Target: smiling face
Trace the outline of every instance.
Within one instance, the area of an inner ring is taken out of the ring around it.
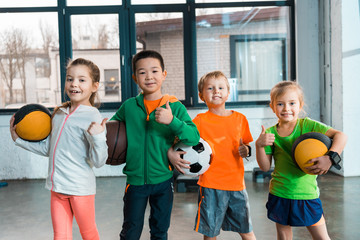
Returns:
[[[90,75],[90,71],[88,67],[84,65],[78,65],[70,67],[67,72],[65,87],[65,91],[69,98],[73,107],[80,105],[86,105],[91,106],[90,97],[93,93],[97,91],[99,84],[98,82],[93,83],[93,81]]]
[[[145,98],[149,100],[154,100],[158,99],[162,97],[161,88],[162,84],[166,77],[167,73],[165,70],[163,71],[159,59],[148,57],[150,58],[144,58],[137,61],[136,66],[135,75],[132,76],[134,80],[142,90]]]
[[[208,107],[215,106],[219,106],[224,105],[228,98],[230,93],[228,88],[227,81],[223,76],[219,76],[218,78],[212,77],[209,78],[205,80],[202,91],[199,94],[200,99],[204,101],[206,103]]]
[[[290,88],[281,95],[277,97],[271,107],[273,111],[276,115],[278,118],[280,123],[283,123],[296,122],[301,111],[303,106],[302,107],[302,103],[300,100],[298,91],[296,89],[292,89]]]

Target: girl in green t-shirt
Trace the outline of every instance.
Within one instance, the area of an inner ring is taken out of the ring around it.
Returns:
[[[258,164],[263,171],[268,171],[272,163],[272,158],[274,158],[275,166],[270,184],[270,192],[266,206],[268,211],[268,218],[276,223],[278,239],[292,239],[292,226],[306,226],[308,230],[314,239],[330,239],[327,231],[321,202],[319,198],[319,191],[317,185],[317,175],[326,174],[332,165],[338,165],[339,157],[345,146],[347,138],[345,134],[326,125],[308,118],[299,119],[299,114],[303,110],[304,102],[302,89],[296,82],[288,81],[277,83],[270,92],[270,106],[278,118],[278,123],[266,130],[262,125],[262,131],[259,137],[256,141],[256,156]],[[308,164],[314,164],[307,168],[313,175],[307,174],[300,170],[293,161],[291,155],[292,144],[300,135],[309,132],[320,132],[331,138],[333,142],[331,147],[326,155],[309,160]]]

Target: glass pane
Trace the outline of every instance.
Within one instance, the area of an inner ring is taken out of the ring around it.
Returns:
[[[67,0],[67,5],[70,6],[92,6],[109,5],[120,5],[122,4],[122,0],[85,0],[87,1],[81,0]]]
[[[148,13],[144,14],[135,14],[137,45],[137,51],[145,50],[154,50],[159,52],[163,57],[167,74],[166,81],[163,82],[162,92],[165,94],[175,95],[180,101],[185,99],[184,63],[183,44],[183,24],[182,13]]]
[[[72,15],[71,18],[72,34],[73,56],[74,59],[81,57],[92,61],[99,67],[101,75],[100,86],[99,90],[98,90],[100,102],[121,102],[121,82],[120,78],[121,74],[120,63],[119,35],[118,20],[118,15],[112,14],[98,14],[96,15]],[[110,78],[116,87],[112,89],[111,94],[109,94],[108,90]],[[110,76],[108,70],[110,69],[112,70]]]
[[[131,3],[134,4],[150,4],[148,3],[155,4],[171,4],[186,3],[186,0],[153,0],[150,2],[147,0],[131,0]]]
[[[223,0],[225,1],[217,0],[195,0],[195,3],[217,3],[232,2],[249,2],[264,1],[274,1],[272,0]]]
[[[208,72],[216,70],[221,70],[228,77],[231,89],[231,93],[228,101],[265,101],[269,100],[269,93],[272,86],[276,83],[283,80],[290,80],[289,62],[290,56],[288,11],[288,7],[274,7],[252,8],[238,8],[196,9],[197,38],[197,54],[198,80],[203,75]]]
[[[57,13],[7,13],[5,14],[0,14],[0,44],[0,50],[1,54],[0,63],[0,108],[17,108],[28,103],[39,103],[49,107],[53,107],[61,103],[60,82],[56,75],[58,71],[59,65],[58,57],[59,53],[58,48]]]
[[[34,1],[24,0],[15,0],[7,1],[3,0],[1,1],[0,2],[0,7],[44,7],[57,6],[57,0],[38,0]]]

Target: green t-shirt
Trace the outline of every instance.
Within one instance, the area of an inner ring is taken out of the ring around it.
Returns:
[[[310,132],[317,132],[325,134],[331,127],[324,124],[308,118],[298,119],[297,123],[293,131],[289,136],[283,137],[279,136],[277,132],[277,125],[272,126],[266,130],[266,133],[271,133],[275,135],[274,145],[265,147],[265,151],[267,155],[273,155],[275,166],[270,184],[270,193],[279,197],[298,200],[304,200],[315,199],[319,197],[319,190],[317,184],[317,175],[310,175],[305,173],[299,169],[292,159],[292,145],[297,138],[303,134]]]

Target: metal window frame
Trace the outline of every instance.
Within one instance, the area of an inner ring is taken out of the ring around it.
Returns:
[[[135,13],[160,12],[183,12],[183,18],[184,68],[185,80],[185,99],[182,103],[188,107],[205,107],[205,104],[198,102],[197,82],[198,76],[197,77],[196,17],[195,11],[199,8],[217,8],[263,6],[289,6],[290,38],[290,75],[293,81],[296,75],[295,54],[295,7],[294,0],[282,1],[259,1],[237,2],[199,3],[195,3],[195,0],[188,0],[183,4],[162,4],[132,5],[130,0],[120,0],[122,5],[100,6],[66,6],[66,0],[57,0],[57,6],[47,7],[26,7],[0,8],[0,13],[57,12],[58,16],[59,49],[60,61],[61,66],[66,66],[67,59],[72,58],[71,19],[71,15],[90,14],[118,14],[119,25],[120,53],[120,62],[122,63],[120,67],[121,77],[122,101],[137,94],[137,85],[132,81],[130,81],[132,72],[131,67],[131,60],[136,51],[136,40],[135,17]],[[226,105],[233,106],[245,106],[254,107],[267,105],[268,102],[259,101],[255,102],[230,102]],[[100,110],[116,110],[120,106],[122,102],[109,102],[101,104]],[[65,67],[61,67],[61,88],[64,88],[66,73]],[[8,114],[17,111],[17,109],[0,109],[0,114]],[[64,100],[64,94],[61,90],[62,98]]]

